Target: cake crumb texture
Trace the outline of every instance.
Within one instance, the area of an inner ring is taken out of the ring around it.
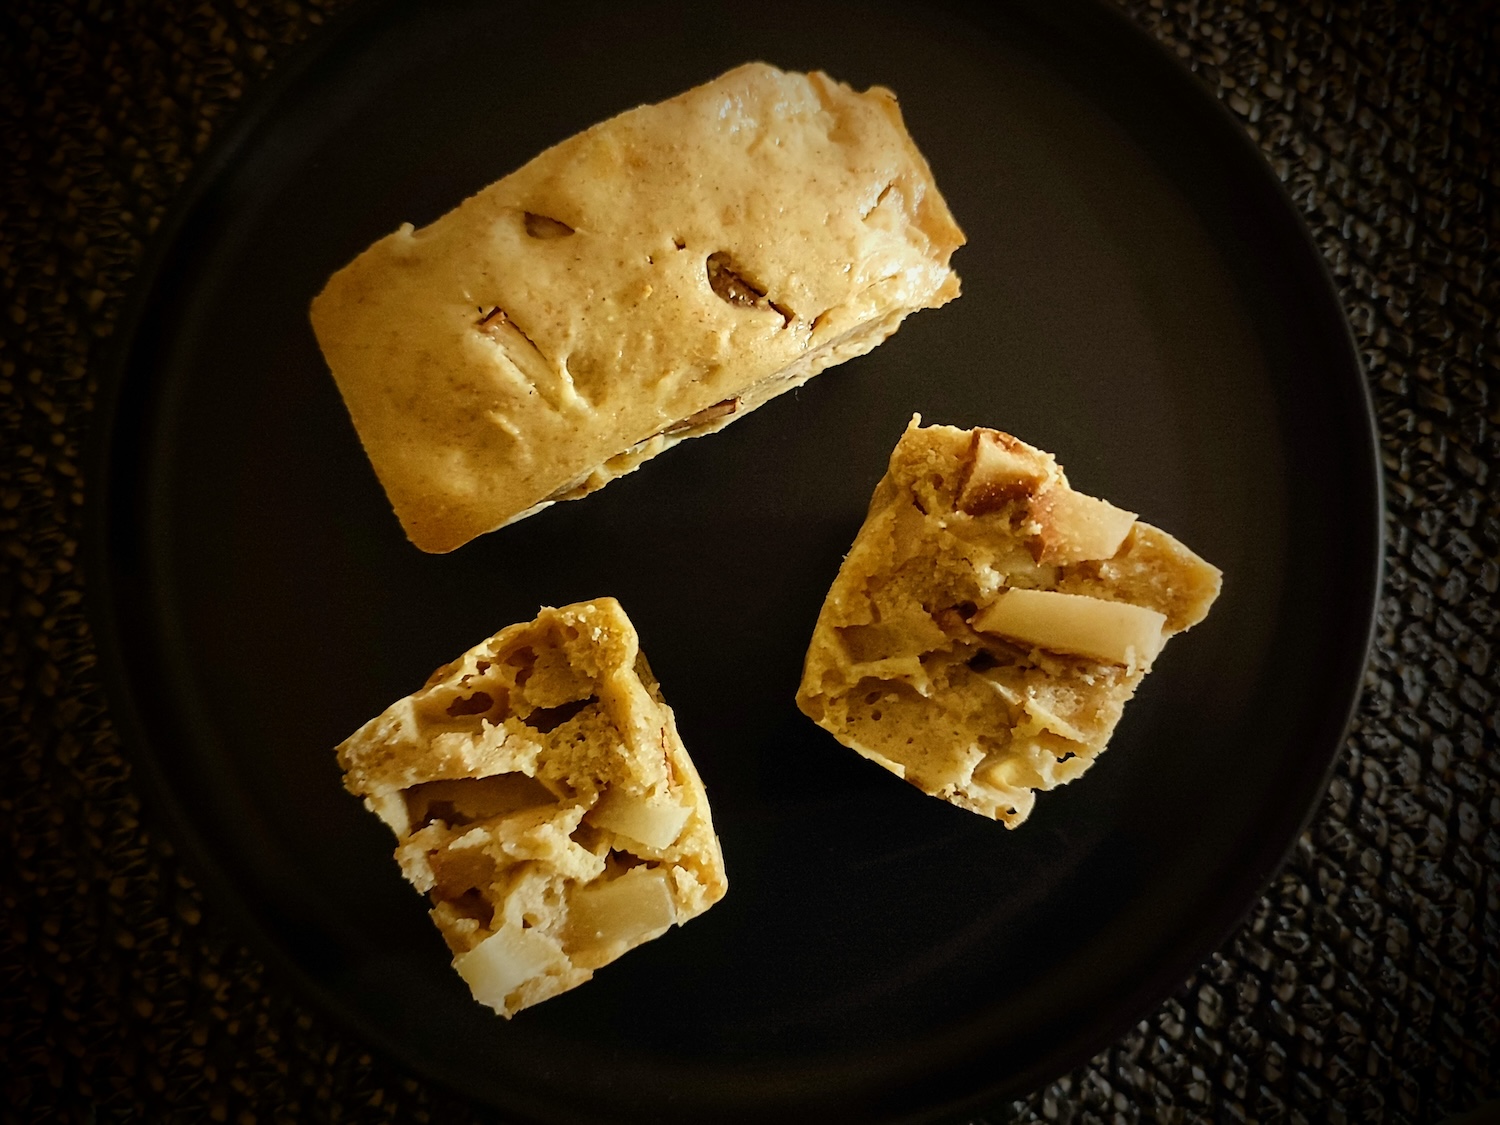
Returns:
[[[535,620],[504,629],[433,673],[425,685],[361,727],[336,749],[347,787],[392,829],[398,840],[395,856],[406,878],[432,901],[430,913],[476,999],[507,1016],[587,981],[596,969],[703,912],[722,897],[728,885],[705,791],[626,615],[614,598],[543,609]]]
[[[1203,620],[1220,590],[1221,573],[1171,536],[1103,500],[1073,490],[1054,457],[998,430],[921,426],[917,416],[899,440],[861,528],[825,600],[809,647],[797,701],[803,712],[845,744],[931,795],[1015,827],[1028,817],[1038,790],[1052,789],[1081,775],[1106,746],[1125,705],[1169,638]]]

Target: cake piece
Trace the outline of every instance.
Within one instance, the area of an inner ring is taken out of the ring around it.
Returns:
[[[858,93],[820,73],[800,75],[753,63],[662,103],[633,109],[558,144],[419,231],[405,224],[333,275],[311,306],[312,325],[362,442],[410,541],[425,551],[443,552],[556,501],[582,497],[687,437],[713,432],[827,367],[872,350],[914,310],[941,305],[960,292],[948,258],[964,242],[888,89]]]
[[[435,672],[421,690],[395,703],[337,747],[346,787],[392,828],[398,840],[395,856],[407,879],[432,900],[431,914],[475,998],[506,1017],[590,979],[594,970],[706,910],[723,896],[727,883],[705,793],[628,619],[615,599],[605,598],[557,609],[544,608],[535,621],[508,627]]]
[[[932,795],[1016,827],[1032,810],[1035,790],[1052,788],[1078,777],[1104,749],[1128,701],[1169,637],[1203,620],[1220,589],[1221,573],[1169,535],[1100,499],[1073,490],[1054,457],[996,430],[922,426],[916,416],[898,443],[860,531],[824,603],[810,646],[797,699],[800,709],[843,743]]]

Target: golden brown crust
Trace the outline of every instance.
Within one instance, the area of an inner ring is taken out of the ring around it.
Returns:
[[[855,92],[819,73],[800,76],[752,63],[663,103],[634,109],[561,143],[419,231],[408,226],[380,240],[331,278],[311,308],[314,330],[369,456],[412,542],[426,551],[446,551],[554,500],[584,495],[687,436],[714,431],[828,366],[870,350],[915,309],[940,305],[959,293],[948,257],[963,240],[887,89]]]
[[[1126,704],[1168,637],[1202,620],[1220,590],[1221,574],[1169,535],[1102,501],[1073,490],[1053,457],[997,430],[921,427],[916,417],[895,448],[864,523],[824,603],[809,648],[797,700],[800,709],[839,740],[927,792],[1015,827],[1027,817],[1037,789],[1049,789],[1081,774],[1106,745]]]
[[[347,788],[390,826],[398,838],[396,856],[407,878],[433,901],[432,915],[476,997],[509,1018],[514,1012],[589,979],[593,970],[709,908],[728,887],[705,791],[639,647],[636,633],[616,601],[607,598],[556,609],[544,608],[534,622],[511,626],[436,671],[424,686],[364,725],[337,749]]]

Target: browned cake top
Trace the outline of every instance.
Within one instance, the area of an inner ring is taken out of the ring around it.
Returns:
[[[425,686],[372,719],[338,748],[347,784],[398,836],[396,856],[406,877],[433,902],[432,917],[455,955],[455,966],[479,999],[506,1016],[590,979],[593,970],[709,908],[728,886],[704,788],[639,648],[637,634],[616,601],[608,598],[541,612],[535,621],[507,628],[436,671]]]
[[[553,500],[588,492],[685,435],[713,429],[826,366],[873,347],[912,310],[941,304],[959,293],[948,257],[964,241],[904,125],[893,94],[877,87],[860,94],[822,74],[800,75],[753,63],[662,103],[631,110],[558,144],[420,231],[408,225],[379,241],[331,278],[311,307],[314,330],[372,462],[411,540],[424,550],[445,551]]]

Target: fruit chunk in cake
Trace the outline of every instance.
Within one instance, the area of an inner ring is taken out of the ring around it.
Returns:
[[[454,954],[454,965],[477,999],[505,1016],[587,981],[595,969],[706,910],[724,894],[727,881],[706,795],[626,615],[614,599],[605,598],[557,609],[544,608],[535,621],[508,627],[435,672],[421,690],[395,703],[337,747],[347,787],[392,828],[398,839],[396,858],[409,881],[432,900],[431,916]]]
[[[1169,637],[1203,620],[1220,589],[1221,574],[1170,535],[1103,501],[1073,490],[1054,457],[996,430],[921,426],[918,416],[900,438],[865,520],[822,608],[809,649],[797,699],[800,709],[840,741],[926,792],[1015,827],[1031,812],[1035,789],[1050,789],[1082,774],[1106,745],[1128,700]]]

